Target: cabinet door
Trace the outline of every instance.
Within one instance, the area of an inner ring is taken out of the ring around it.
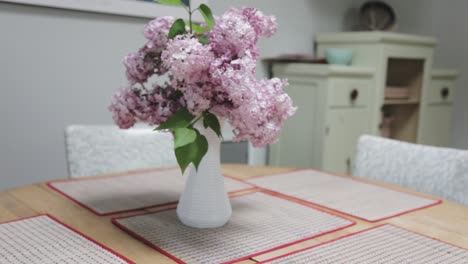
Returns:
[[[451,141],[452,113],[454,85],[453,81],[449,80],[432,80],[429,88],[425,96],[423,116],[420,124],[419,137],[418,143],[422,144],[446,147],[450,145]]]
[[[300,83],[290,80],[290,84],[286,89],[286,91],[292,99],[294,103],[298,108],[295,115],[288,119],[285,123],[277,143],[270,146],[269,161],[269,165],[303,168],[317,168],[320,164],[316,154],[319,147],[314,142],[320,122],[318,120],[318,85],[314,83]]]
[[[432,145],[437,146],[446,147],[450,146],[451,140],[452,114],[452,104],[442,104],[428,104],[425,109],[425,120],[421,123],[421,127],[420,138],[419,143],[427,145]]]
[[[361,134],[369,133],[369,113],[368,108],[336,108],[329,110],[327,118],[327,125],[325,133],[323,169],[329,171],[342,174],[351,174],[354,164],[357,140]]]

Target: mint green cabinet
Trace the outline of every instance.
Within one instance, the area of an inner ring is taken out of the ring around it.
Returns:
[[[422,144],[447,147],[451,145],[453,101],[455,90],[455,82],[458,75],[456,71],[450,70],[432,70],[431,79],[424,102],[426,111],[425,119],[421,123],[422,127],[420,137],[420,141]]]
[[[272,165],[317,168],[339,173],[351,173],[354,163],[355,147],[359,136],[363,134],[379,135],[402,141],[439,146],[449,146],[451,139],[452,109],[456,72],[448,70],[432,70],[433,54],[437,42],[435,38],[396,33],[374,31],[376,32],[353,32],[320,34],[316,37],[318,57],[324,57],[328,48],[350,48],[354,54],[351,66],[324,65],[297,63],[275,64],[272,75],[289,79],[290,85],[287,90],[299,108],[296,115],[286,122],[278,143],[270,147],[268,162]]]
[[[327,125],[324,139],[323,154],[323,163],[321,168],[324,170],[340,173],[350,174],[354,165],[354,158],[356,149],[356,143],[360,135],[365,134],[369,134],[369,112],[367,107],[353,107],[351,108],[344,108],[330,109],[327,118]]]
[[[369,95],[373,80],[372,69],[366,68],[339,66],[317,65],[294,63],[288,64],[278,64],[273,69],[274,75],[283,78],[288,78],[290,84],[286,89],[298,108],[296,114],[288,120],[282,130],[278,143],[271,145],[269,153],[269,165],[305,168],[318,168],[340,173],[349,173],[353,163],[356,139],[362,134],[370,133],[369,128],[370,113],[369,108]]]

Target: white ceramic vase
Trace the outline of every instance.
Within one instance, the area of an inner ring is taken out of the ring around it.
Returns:
[[[220,152],[220,146],[221,142],[213,130],[203,128],[200,124],[195,127],[207,138],[208,144],[208,150],[201,162],[199,166],[198,171],[191,165],[189,174],[185,184],[185,188],[180,198],[177,208],[177,214],[180,221],[187,226],[198,228],[213,228],[220,227],[227,223],[232,213],[232,208],[224,184],[224,178],[221,173]]]

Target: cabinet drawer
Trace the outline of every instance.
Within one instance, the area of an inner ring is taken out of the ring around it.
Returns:
[[[453,102],[454,84],[454,82],[449,80],[432,80],[428,90],[427,93],[427,102],[430,103],[449,103]]]
[[[343,80],[334,80],[331,84],[328,95],[329,95],[329,105],[335,107],[361,107],[369,105],[368,104],[370,81]]]

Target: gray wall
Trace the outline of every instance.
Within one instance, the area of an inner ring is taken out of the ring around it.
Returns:
[[[106,109],[112,94],[119,86],[125,84],[124,71],[121,61],[124,55],[140,47],[143,42],[142,27],[148,20],[136,18],[0,3],[0,30],[1,34],[0,55],[0,76],[2,93],[0,97],[0,190],[31,183],[67,177],[63,130],[68,124],[108,124],[112,123],[110,114]],[[262,41],[261,46],[264,57],[287,53],[310,53],[313,48],[312,39],[315,32],[339,31],[343,29],[343,18],[351,0],[332,1],[324,0],[285,1],[281,0],[233,1],[213,0],[211,4],[215,13],[219,14],[230,6],[254,5],[268,14],[276,14],[280,24],[280,31],[272,40]]]
[[[112,122],[110,114],[106,109],[113,91],[125,82],[121,61],[124,54],[136,49],[143,43],[142,26],[147,20],[115,16],[0,3],[0,30],[1,34],[0,55],[0,76],[2,93],[0,97],[0,189],[67,176],[63,130],[66,125],[78,123],[95,124]]]
[[[334,32],[341,31],[347,28],[345,20],[345,16],[350,7],[354,4],[352,0],[296,0],[292,1],[276,0],[231,0],[227,1],[217,0],[211,0],[210,3],[213,8],[215,13],[220,14],[230,7],[236,7],[251,6],[257,8],[266,14],[274,14],[277,18],[279,26],[278,31],[272,38],[260,40],[261,53],[262,57],[268,57],[280,55],[288,53],[306,53],[311,54],[313,50],[313,41],[315,33],[324,32]]]

